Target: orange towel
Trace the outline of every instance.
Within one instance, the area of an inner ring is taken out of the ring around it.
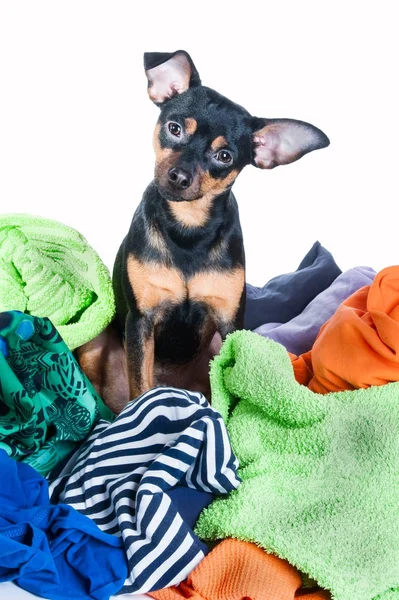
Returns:
[[[328,600],[331,596],[325,591],[307,592],[303,591],[296,595],[301,585],[301,578],[296,569],[283,560],[266,552],[254,544],[233,539],[227,539],[222,542],[195,568],[186,581],[177,586],[154,592],[148,594],[158,600],[261,600],[292,600],[296,598],[303,600]]]
[[[309,387],[312,391],[325,394],[334,391],[350,390],[384,384],[399,380],[399,266],[392,266],[381,271],[370,286],[363,287],[340,305],[336,312],[322,327],[311,351],[298,357],[290,354],[297,382]]]

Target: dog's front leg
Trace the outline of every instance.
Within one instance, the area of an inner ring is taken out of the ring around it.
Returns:
[[[244,329],[244,318],[246,295],[245,286],[241,293],[240,299],[233,319],[226,319],[222,313],[217,314],[216,319],[217,329],[220,334],[223,341],[224,341],[227,335],[235,331]]]
[[[125,332],[125,339],[127,358],[129,388],[131,401],[136,398],[153,387],[154,375],[154,325],[150,318],[130,311],[126,319]]]

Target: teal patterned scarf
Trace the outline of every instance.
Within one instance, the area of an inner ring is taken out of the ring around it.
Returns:
[[[112,422],[114,415],[105,405],[79,367],[72,354],[49,319],[35,317],[16,311],[0,312],[0,446],[11,457],[28,463],[44,476],[85,439],[100,417]]]

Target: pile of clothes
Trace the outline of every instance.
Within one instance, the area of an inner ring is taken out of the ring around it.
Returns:
[[[211,366],[212,407],[200,393],[160,386],[129,403],[116,418],[104,404],[81,371],[68,344],[61,337],[58,325],[44,315],[9,309],[0,313],[0,473],[6,484],[0,488],[0,581],[13,581],[25,589],[45,598],[107,600],[112,594],[145,593],[160,600],[295,600],[399,600],[399,265],[376,273],[369,267],[358,267],[342,273],[329,252],[316,242],[295,272],[277,277],[260,289],[247,285],[246,329],[229,335]]]
[[[200,512],[217,497],[238,488],[237,461],[232,451],[223,419],[201,394],[165,387],[155,389],[130,403],[117,418],[105,407],[80,369],[73,356],[49,320],[14,311],[0,313],[0,453],[2,478],[11,484],[0,488],[0,580],[15,580],[21,587],[48,598],[92,598],[102,600],[117,592],[144,592],[180,583],[206,555],[209,549],[194,533],[193,529]]]

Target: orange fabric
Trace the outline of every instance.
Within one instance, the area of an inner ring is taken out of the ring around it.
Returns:
[[[303,600],[327,600],[331,597],[327,592],[323,591],[296,594],[301,585],[301,579],[296,569],[283,560],[266,552],[254,544],[233,539],[226,539],[221,543],[195,568],[186,581],[177,586],[154,592],[148,594],[158,600],[261,600],[292,600],[296,598]]]
[[[329,392],[355,389],[384,384],[399,380],[399,266],[392,266],[381,271],[370,286],[363,287],[340,305],[336,312],[322,327],[311,351],[298,357],[290,355],[297,381],[309,387],[312,391],[324,394]]]

